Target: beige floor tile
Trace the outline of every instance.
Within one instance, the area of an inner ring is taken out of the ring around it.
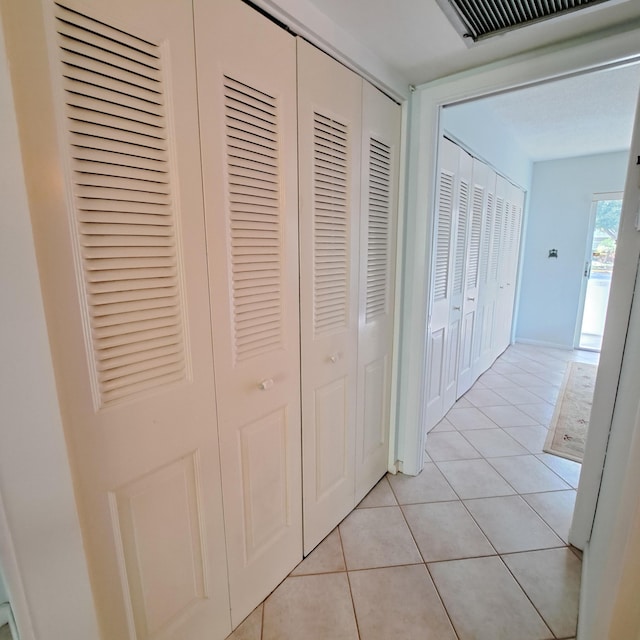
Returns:
[[[424,564],[351,572],[349,576],[361,640],[419,639],[424,640],[456,640],[456,636],[431,579]]]
[[[517,364],[507,362],[503,360],[497,360],[491,368],[491,371],[508,377],[514,374],[519,374],[523,373],[523,369],[516,365]]]
[[[454,460],[480,458],[481,454],[457,431],[433,433],[427,434],[426,443],[426,451],[430,458],[435,461],[446,460]]]
[[[502,496],[516,494],[515,490],[492,468],[486,460],[473,460],[451,461],[437,463],[440,470],[459,497],[465,499],[494,496]]]
[[[509,483],[519,493],[536,493],[548,491],[569,489],[571,487],[533,455],[512,457],[493,458],[488,461]]]
[[[512,405],[506,405],[504,406],[484,407],[481,409],[493,423],[501,427],[530,426],[536,424],[535,420]]]
[[[516,405],[530,403],[535,403],[539,401],[538,395],[537,396],[526,389],[521,387],[517,387],[513,388],[499,389],[497,393],[512,404]]]
[[[455,431],[455,427],[445,418],[444,418],[428,433]]]
[[[474,406],[468,401],[468,400],[463,397],[462,397],[456,401],[453,408],[466,408]]]
[[[357,506],[357,508],[365,508],[391,506],[398,505],[387,479],[385,475]]]
[[[454,426],[458,430],[481,429],[495,427],[495,424],[483,413],[477,407],[467,407],[469,408],[451,409],[446,417]]]
[[[539,397],[543,400],[555,406],[555,404],[558,398],[559,390],[557,386],[546,384],[542,384],[536,385],[527,386],[527,389]]]
[[[581,464],[558,456],[544,453],[535,456],[540,460],[574,488],[578,487],[579,480],[582,467]]]
[[[291,572],[292,576],[344,571],[346,570],[340,537],[337,527]]]
[[[564,543],[528,504],[520,496],[510,496],[506,497],[487,498],[464,501],[467,507],[489,540],[500,554],[557,547],[561,547]]]
[[[514,383],[519,386],[527,388],[532,385],[547,384],[551,382],[550,378],[551,372],[537,374],[529,373],[513,374],[508,377]]]
[[[460,501],[425,504],[407,505],[402,509],[425,562],[448,560],[490,555],[495,555],[495,551],[481,530]]]
[[[504,430],[497,428],[485,430],[472,430],[464,432],[464,436],[472,445],[477,450],[485,457],[511,456],[520,455],[526,455],[529,451],[517,442],[507,433]]]
[[[339,526],[347,568],[352,570],[417,563],[421,562],[421,557],[399,507],[385,507],[381,508],[363,509],[353,511]]]
[[[517,407],[522,411],[536,420],[540,424],[546,427],[548,427],[553,416],[555,406],[548,402],[543,401],[539,398],[533,402],[522,404],[518,402]]]
[[[558,638],[562,638],[575,635],[577,626],[579,590],[580,590],[581,562],[570,550],[564,548],[503,556],[504,561],[549,627]]]
[[[344,640],[358,640],[358,635],[348,581],[346,573],[290,577],[286,579],[265,602],[262,640]]]
[[[528,452],[534,454],[541,453],[548,431],[545,427],[538,425],[532,426],[505,428],[504,431],[526,448]]]
[[[417,476],[410,476],[400,473],[389,476],[389,481],[399,503],[403,504],[424,503],[454,500],[458,497],[434,463],[426,463],[421,473]]]
[[[505,405],[509,404],[509,402],[495,392],[489,389],[479,389],[473,388],[467,392],[464,397],[471,402],[471,404],[477,407]]]
[[[260,604],[236,629],[226,640],[261,640],[262,628],[263,604]]]
[[[574,511],[576,496],[576,491],[572,490],[568,491],[557,491],[546,493],[527,494],[523,497],[527,502],[543,519],[556,533],[565,543],[568,543],[568,537]]]
[[[518,385],[512,381],[509,377],[500,375],[489,370],[489,371],[483,374],[479,379],[486,388],[494,390],[511,387],[517,387]]]
[[[499,558],[490,557],[429,564],[429,569],[453,623],[460,640],[547,640],[554,637],[515,580]]]

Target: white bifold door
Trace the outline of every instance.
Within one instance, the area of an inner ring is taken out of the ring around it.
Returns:
[[[518,262],[524,192],[481,161],[473,157],[447,138],[441,138],[438,157],[432,269],[431,307],[428,325],[427,377],[425,393],[426,414],[425,427],[428,431],[439,421],[460,396],[466,392],[510,342]]]
[[[399,108],[356,75],[304,41],[298,39],[298,63],[300,224],[300,280],[302,379],[304,545],[307,554],[331,531],[385,472],[387,467],[394,269],[399,128]]]
[[[231,630],[218,449],[218,437],[200,161],[192,5],[188,0],[170,2],[111,0],[42,2],[40,15],[34,15],[35,3],[17,3],[27,40],[39,45],[18,52],[12,62],[30,82],[29,95],[19,94],[25,164],[35,234],[47,241],[37,246],[49,330],[86,551],[102,637],[110,639],[222,639]]]
[[[195,14],[205,206],[220,445],[232,621],[236,627],[302,558],[301,448],[298,263],[296,52],[295,38],[245,4],[234,0],[196,1]]]

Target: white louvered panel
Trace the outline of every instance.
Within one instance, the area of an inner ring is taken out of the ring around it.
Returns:
[[[339,121],[316,112],[314,118],[313,194],[314,198],[314,328],[315,336],[346,327],[348,319],[348,281],[349,275],[348,252],[348,175],[347,171],[348,153],[348,127]]]
[[[491,235],[493,222],[495,199],[493,192],[488,192],[487,197],[487,205],[484,220],[484,232],[482,240],[482,246],[480,262],[480,283],[484,284],[488,281],[491,243]]]
[[[501,245],[501,238],[503,222],[505,203],[504,199],[501,197],[496,197],[495,218],[493,229],[493,240],[491,256],[490,271],[490,281],[497,281],[498,277],[499,259],[502,248]]]
[[[239,362],[282,346],[282,293],[280,200],[277,99],[230,77],[224,76],[227,159],[227,183],[229,210],[229,234],[234,316],[234,358]]]
[[[371,138],[370,143],[369,172],[368,233],[366,296],[366,323],[386,312],[389,286],[388,280],[389,274],[389,255],[391,167],[391,148],[383,142]]]
[[[452,219],[453,209],[453,197],[454,175],[446,171],[440,171],[438,188],[439,192],[437,212],[437,226],[434,292],[434,300],[439,300],[447,297],[449,277],[449,263]]]
[[[465,181],[461,179],[459,184],[458,205],[458,213],[454,271],[453,286],[453,293],[462,293],[464,280],[465,251],[467,236],[467,229],[469,198],[469,184]]]
[[[475,288],[478,283],[478,275],[480,256],[480,245],[482,229],[482,223],[484,196],[485,189],[476,185],[473,187],[472,204],[471,227],[470,233],[469,250],[469,255],[467,261],[467,288]]]
[[[63,68],[66,112],[73,171],[77,226],[81,249],[100,406],[185,377],[186,373],[179,263],[169,169],[167,133],[162,82],[160,47],[59,5],[56,11],[59,49]]]

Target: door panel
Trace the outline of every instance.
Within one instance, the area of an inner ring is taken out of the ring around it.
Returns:
[[[295,38],[240,1],[222,0],[212,3],[200,0],[195,3],[200,111],[207,239],[220,431],[221,462],[232,618],[234,627],[286,576],[302,557],[300,420],[296,115],[296,65]]]
[[[355,463],[358,329],[358,251],[359,231],[362,79],[303,40],[298,39],[298,116],[300,212],[300,280],[302,379],[304,541],[305,554],[310,552],[355,505]],[[324,449],[330,443],[336,443],[337,450]]]
[[[362,155],[359,302],[357,419],[356,466],[356,501],[360,501],[386,471],[388,463],[390,405],[390,365],[392,357],[394,294],[400,126],[401,108],[368,83],[363,83]]]
[[[38,248],[44,299],[87,556],[102,634],[106,638],[224,638],[230,630],[217,432],[200,168],[192,10],[190,2],[72,2],[42,3],[50,60],[41,59],[45,49],[34,46],[31,61],[14,61],[32,81],[31,102],[22,106],[23,126],[41,131],[37,144],[24,146],[28,184],[34,185],[32,211],[35,235],[49,240]],[[51,145],[55,129],[59,141]]]

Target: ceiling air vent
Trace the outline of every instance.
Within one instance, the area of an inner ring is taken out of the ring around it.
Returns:
[[[458,31],[463,37],[474,42],[520,27],[539,21],[607,2],[612,0],[437,0],[441,8]]]

